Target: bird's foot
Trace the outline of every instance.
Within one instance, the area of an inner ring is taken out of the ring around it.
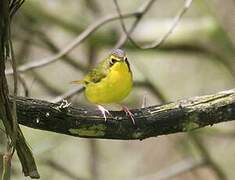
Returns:
[[[98,108],[101,112],[105,120],[106,123],[107,120],[107,118],[106,114],[111,115],[111,113],[106,109],[102,106],[100,105],[97,106]]]
[[[120,105],[122,106],[122,110],[127,113],[126,114],[128,117],[129,115],[129,117],[134,125],[136,124],[134,117],[134,115],[126,106]]]
[[[55,109],[62,112],[63,111],[64,112],[68,111],[68,109],[71,104],[72,103],[68,103],[68,101],[64,99],[63,99],[60,105],[53,108]]]

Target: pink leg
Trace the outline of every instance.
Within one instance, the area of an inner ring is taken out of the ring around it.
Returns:
[[[109,111],[102,106],[100,105],[97,106],[98,108],[101,112],[105,120],[106,123],[107,119],[106,113],[109,115],[111,115]]]
[[[134,114],[126,107],[127,106],[121,105],[124,112],[126,112],[126,113],[131,119],[133,124],[135,125],[136,123],[135,124]]]

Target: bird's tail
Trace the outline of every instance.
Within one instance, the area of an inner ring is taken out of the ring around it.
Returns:
[[[83,80],[75,80],[70,82],[72,84],[85,84],[85,81]]]

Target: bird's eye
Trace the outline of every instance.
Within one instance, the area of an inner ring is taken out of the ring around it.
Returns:
[[[127,62],[128,58],[127,60],[127,57],[124,57],[124,61]]]
[[[110,60],[110,65],[112,65],[118,61],[119,60],[117,60],[113,58]]]

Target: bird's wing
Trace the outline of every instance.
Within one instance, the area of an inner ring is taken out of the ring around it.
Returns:
[[[90,71],[86,76],[84,79],[84,82],[87,83],[91,82],[95,83],[99,82],[104,78],[107,76],[108,70],[109,68],[106,60],[98,64],[98,66]]]

